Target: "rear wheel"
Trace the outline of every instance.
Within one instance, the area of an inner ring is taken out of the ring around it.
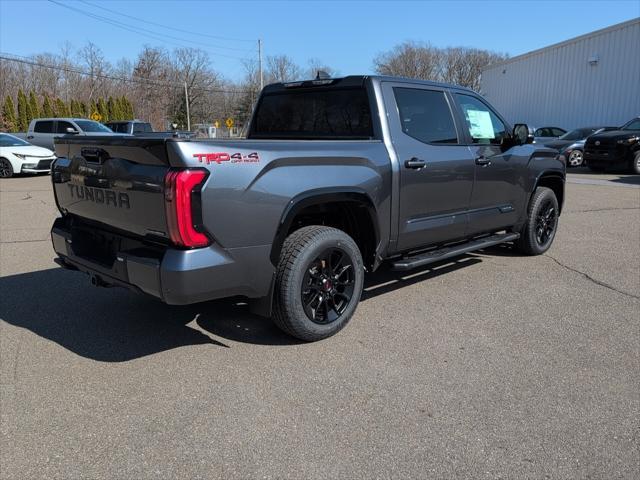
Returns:
[[[539,255],[547,251],[550,247],[554,239],[558,225],[559,205],[556,197],[554,193],[551,189],[544,187],[538,187],[535,191],[531,199],[528,209],[528,219],[521,232],[521,236],[517,243],[518,250],[527,255]]]
[[[8,160],[4,158],[0,158],[0,178],[8,178],[12,177],[14,173],[13,168],[11,164]]]
[[[348,323],[356,309],[363,287],[364,269],[360,251],[354,240],[341,230],[322,226],[308,226],[295,231],[285,240],[277,269],[273,320],[280,329],[297,338],[306,341],[315,341],[334,335]]]

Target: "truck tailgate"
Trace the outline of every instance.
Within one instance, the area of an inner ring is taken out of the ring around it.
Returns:
[[[126,137],[92,137],[56,139],[57,158],[52,171],[52,179],[56,201],[63,212],[108,225],[117,229],[144,237],[149,235],[168,238],[164,196],[164,177],[170,167],[166,148],[165,139],[150,139]]]

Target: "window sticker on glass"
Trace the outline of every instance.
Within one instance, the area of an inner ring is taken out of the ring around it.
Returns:
[[[472,110],[467,110],[467,114],[470,128],[470,132],[473,138],[495,139],[495,136],[493,126],[491,119],[490,113],[486,111]]]

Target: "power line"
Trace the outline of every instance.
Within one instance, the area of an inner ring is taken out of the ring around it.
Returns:
[[[157,41],[182,47],[187,47],[187,45],[172,42],[165,40],[168,38],[182,42],[187,42],[202,47],[221,48],[208,45],[182,38],[157,32],[133,25],[124,23],[117,20],[73,7],[59,2],[55,0],[47,0],[51,3],[83,15],[144,37],[151,38]],[[247,60],[246,58],[214,52],[216,56],[228,58],[243,61]],[[230,49],[243,51],[244,50],[231,47],[225,47]]]
[[[80,2],[93,7],[115,14],[151,25],[183,33],[193,34],[194,32],[173,27],[153,22],[106,8],[102,6],[93,4],[84,0],[79,0]],[[237,38],[233,38],[214,35],[198,32],[197,35],[200,36],[214,39],[241,42],[249,42],[254,43],[255,39]]]
[[[82,75],[87,76],[145,85],[162,86],[166,86],[182,88],[185,82],[171,82],[165,81],[144,79],[132,77],[121,77],[105,74],[99,74],[87,72],[74,68],[51,65],[46,64],[27,59],[21,56],[2,52],[0,52],[0,60],[11,61],[24,64]],[[214,93],[221,93],[238,94],[251,93],[247,90],[212,89],[212,88],[203,87],[197,89],[204,91]]]

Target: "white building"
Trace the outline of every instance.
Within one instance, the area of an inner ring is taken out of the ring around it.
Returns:
[[[482,73],[481,92],[511,123],[526,123],[535,127],[556,126],[568,129],[586,126],[608,125],[617,126],[640,114],[640,18],[638,18],[515,57],[489,67]]]

